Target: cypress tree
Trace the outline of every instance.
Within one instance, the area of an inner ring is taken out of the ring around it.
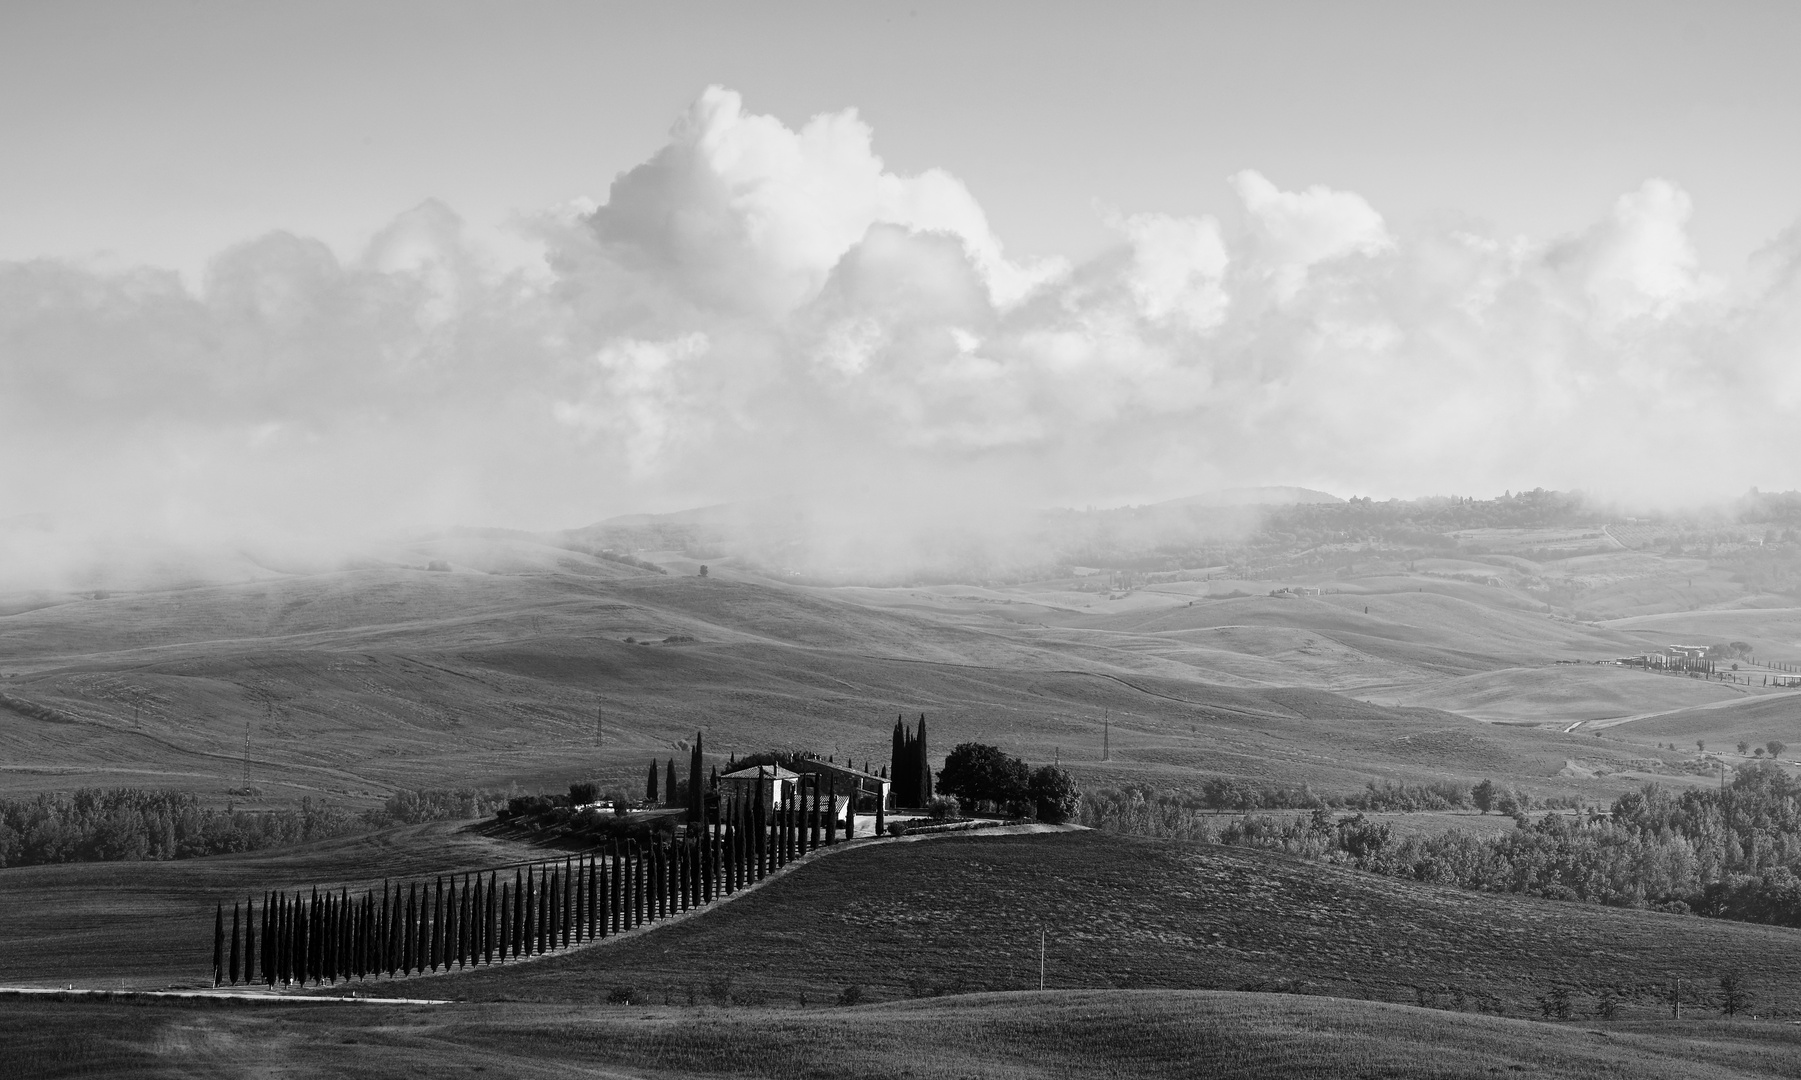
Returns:
[[[826,835],[825,843],[829,846],[837,843],[836,792],[836,779],[835,775],[830,778],[830,783],[827,802]]]
[[[586,928],[585,922],[587,915],[586,905],[587,881],[587,865],[586,856],[577,856],[573,866],[572,889],[573,902],[570,911],[569,936],[577,946],[583,942]]]
[[[224,957],[225,949],[225,937],[222,904],[218,904],[216,914],[212,970],[212,986],[217,987],[223,983],[225,961]]]
[[[270,899],[270,895],[266,890],[263,896],[263,904],[258,925],[258,964],[255,968],[257,982],[270,984],[271,956],[270,946],[272,939],[271,929],[272,925]]]
[[[293,921],[295,934],[292,963],[294,984],[304,986],[310,978],[310,962],[312,942],[311,908],[305,896],[297,890],[294,899]]]
[[[559,883],[557,870],[554,866],[549,869],[543,892],[541,907],[541,940],[540,951],[545,952],[554,951],[557,946],[556,926],[558,915]]]
[[[860,782],[853,780],[851,789],[847,796],[845,824],[845,837],[847,841],[855,837],[855,812],[858,796],[860,792]]]
[[[401,926],[401,974],[412,975],[415,969],[417,935],[417,882],[409,882],[405,913]]]
[[[512,912],[513,896],[509,884],[503,883],[501,887],[500,914],[500,925],[502,932],[498,942],[500,962],[504,963],[510,954],[509,949],[512,939],[513,916]]]
[[[572,892],[575,888],[574,865],[567,857],[564,864],[562,901],[560,907],[560,918],[559,933],[561,946],[565,948],[570,947],[572,925],[576,917],[576,910],[572,903]]]
[[[253,897],[247,896],[245,903],[245,928],[243,968],[243,980],[246,985],[260,981],[257,965],[257,957],[260,932],[255,905]]]
[[[237,985],[239,980],[240,966],[240,915],[239,906],[234,900],[234,909],[229,942],[229,955],[227,964],[230,985]]]
[[[663,791],[664,805],[674,807],[678,790],[676,780],[676,773],[673,756],[667,760]]]
[[[481,955],[481,932],[484,925],[483,882],[478,873],[474,878],[473,893],[469,893],[467,877],[465,891],[470,897],[467,922],[469,929],[465,959],[468,966],[479,966]]]
[[[446,971],[450,970],[455,966],[460,954],[460,945],[463,932],[462,917],[465,899],[453,874],[447,884],[445,911],[446,924],[444,933],[443,954],[443,965]]]
[[[933,778],[929,762],[925,714],[921,712],[917,728],[914,756],[918,779],[916,793],[919,800],[917,805],[922,807],[928,805],[933,797]]]
[[[623,895],[621,844],[616,841],[610,845],[609,858],[609,874],[607,883],[606,902],[609,917],[608,924],[609,932],[616,935],[624,929],[623,907],[622,905]]]
[[[687,820],[691,831],[694,826],[702,822],[704,814],[705,791],[703,787],[702,735],[698,730],[691,753],[689,773],[688,810]]]
[[[600,857],[598,851],[591,851],[587,857],[588,864],[586,882],[587,893],[586,902],[586,938],[591,941],[599,937],[601,933],[602,916],[597,904],[600,895],[599,882],[599,871]]]
[[[821,818],[823,789],[820,774],[816,773],[812,775],[812,811],[808,825],[808,852],[819,849],[821,838]]]
[[[513,917],[508,930],[508,935],[511,947],[510,955],[517,960],[523,947],[523,926],[525,895],[521,871],[516,869],[515,880],[512,891],[513,909]]]
[[[905,729],[902,718],[897,715],[897,719],[892,736],[891,763],[892,776],[900,776],[904,771],[904,763],[906,759],[907,750]],[[897,799],[901,793],[897,785],[896,790]]]
[[[271,925],[271,947],[268,961],[274,977],[269,985],[285,984],[288,948],[285,892],[272,895],[272,907],[269,914]]]
[[[288,906],[287,919],[289,926],[289,954],[287,968],[288,983],[293,984],[305,984],[305,960],[307,953],[307,925],[302,894],[297,890]]]
[[[535,930],[537,907],[536,888],[534,878],[535,867],[526,868],[522,933],[524,952],[528,956],[536,952]]]
[[[324,908],[320,899],[317,887],[313,888],[308,908],[309,916],[306,929],[308,942],[307,955],[307,979],[317,985],[322,981],[325,939],[324,926]]]
[[[386,931],[385,954],[385,969],[390,978],[394,977],[398,971],[402,971],[401,963],[404,916],[400,889],[395,887],[389,908],[388,921]],[[388,885],[384,881],[384,891]]]
[[[436,971],[445,951],[445,879],[440,875],[434,882],[432,893],[432,918],[429,935],[425,941],[425,963],[429,963],[430,969]]]
[[[322,981],[335,982],[336,971],[337,915],[336,899],[327,890],[322,899],[320,947],[320,973]]]
[[[721,849],[722,867],[722,892],[728,896],[736,890],[736,879],[735,872],[736,864],[735,833],[736,799],[722,809],[722,829],[723,833]]]
[[[556,868],[552,866],[541,872],[541,892],[539,906],[539,952],[555,951],[556,946],[555,922],[557,914],[558,884]]]
[[[542,951],[546,952],[555,951],[557,947],[557,930],[559,918],[560,878],[557,867],[553,865],[548,870],[549,875],[545,883],[541,906],[542,942]]]
[[[878,838],[885,835],[885,799],[879,789],[876,803],[875,826],[875,834]]]
[[[659,778],[656,760],[653,758],[650,762],[646,786],[646,801],[652,805],[657,805],[659,800],[658,783]]]
[[[500,915],[497,905],[495,885],[497,880],[496,874],[491,871],[486,890],[487,903],[483,947],[483,964],[490,965],[495,961],[497,920],[503,924],[504,920]]]

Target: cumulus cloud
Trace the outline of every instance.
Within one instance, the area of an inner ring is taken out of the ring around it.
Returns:
[[[667,145],[592,202],[548,210],[527,226],[543,265],[511,269],[470,241],[452,210],[434,202],[405,213],[347,262],[308,238],[273,233],[219,253],[197,291],[154,268],[104,274],[49,260],[0,266],[0,516],[112,536],[346,538],[455,523],[571,526],[614,512],[781,494],[849,512],[891,552],[897,522],[1006,518],[1023,507],[1177,496],[1216,486],[1282,483],[1381,493],[1478,492],[1541,484],[1652,498],[1791,484],[1801,380],[1801,229],[1775,240],[1746,285],[1729,287],[1700,268],[1686,231],[1692,204],[1674,182],[1651,178],[1572,237],[1526,238],[1465,226],[1397,231],[1360,195],[1319,185],[1288,189],[1251,170],[1227,178],[1244,209],[1234,222],[1141,210],[1108,216],[1117,245],[1082,265],[1010,258],[971,190],[944,171],[899,176],[877,157],[872,130],[852,111],[817,116],[795,129],[712,87],[674,124]],[[34,560],[53,547],[36,524],[11,531],[15,565],[28,533]]]

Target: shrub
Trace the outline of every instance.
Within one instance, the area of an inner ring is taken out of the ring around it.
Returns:
[[[647,1003],[647,999],[633,987],[621,986],[609,989],[606,999],[608,1004],[619,1005],[641,1005]]]
[[[569,799],[572,806],[581,806],[599,801],[599,787],[598,783],[591,781],[573,782],[569,787]]]
[[[853,983],[846,986],[842,989],[837,998],[837,1005],[841,1007],[850,1007],[858,1005],[862,1001],[863,989],[860,984]]]
[[[928,814],[932,820],[941,821],[957,818],[962,816],[961,802],[955,797],[948,795],[938,795],[933,798],[927,808]]]
[[[1029,785],[1029,794],[1037,819],[1054,824],[1061,824],[1076,817],[1081,807],[1081,792],[1072,775],[1067,771],[1055,766],[1045,765],[1032,772]]]
[[[886,829],[889,835],[897,837],[906,835],[908,830],[906,824],[901,822],[892,822],[887,824]]]

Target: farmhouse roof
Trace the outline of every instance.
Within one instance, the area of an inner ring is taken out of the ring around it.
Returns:
[[[767,765],[760,765],[741,769],[721,775],[721,779],[762,779],[766,778],[785,779],[797,779],[799,774],[779,766]]]

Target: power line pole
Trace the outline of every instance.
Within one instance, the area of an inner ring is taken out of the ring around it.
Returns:
[[[1045,971],[1046,967],[1045,958],[1045,930],[1041,925],[1040,938],[1040,973],[1039,990],[1042,992],[1045,988]]]
[[[1106,761],[1110,760],[1110,710],[1104,715],[1103,750],[1103,755],[1102,760]]]

